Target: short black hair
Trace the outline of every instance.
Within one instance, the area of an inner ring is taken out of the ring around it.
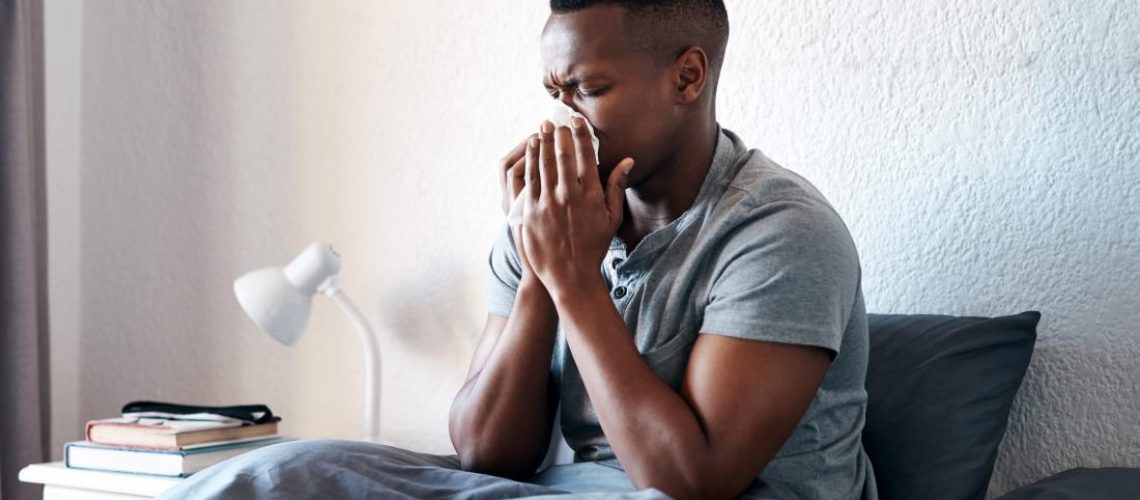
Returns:
[[[630,20],[639,25],[635,30],[641,44],[664,62],[671,63],[686,50],[693,46],[700,46],[708,55],[710,67],[710,79],[713,84],[718,80],[729,35],[729,25],[727,13],[723,0],[550,0],[550,8],[553,14],[565,13],[601,5],[613,5],[625,8]]]

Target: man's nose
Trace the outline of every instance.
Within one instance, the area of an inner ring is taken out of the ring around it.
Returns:
[[[582,113],[576,106],[573,99],[573,93],[565,92],[561,92],[558,100],[575,111],[575,112]]]

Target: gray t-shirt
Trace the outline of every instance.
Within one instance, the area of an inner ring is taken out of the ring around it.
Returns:
[[[842,219],[814,186],[798,175],[774,163],[758,151],[747,149],[735,134],[721,128],[714,158],[693,205],[671,224],[648,235],[629,253],[621,239],[614,238],[601,270],[611,290],[611,296],[644,360],[661,379],[679,393],[690,352],[698,335],[711,334],[771,342],[817,346],[829,351],[834,357],[808,411],[782,448],[748,489],[745,498],[812,499],[877,499],[871,465],[861,445],[867,399],[864,386],[868,353],[867,321],[861,289],[861,270],[855,245]],[[560,387],[561,428],[578,461],[593,461],[620,468],[596,417],[571,353],[559,328],[552,363],[553,373]],[[510,312],[522,273],[510,230],[506,227],[490,253],[488,313],[506,317]]]

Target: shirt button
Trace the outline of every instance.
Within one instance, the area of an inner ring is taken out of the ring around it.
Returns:
[[[624,261],[624,259],[618,258],[614,258],[611,262],[611,266],[614,270],[615,269]]]
[[[615,298],[620,299],[624,297],[627,293],[627,289],[623,286],[620,286],[614,289],[613,294]]]

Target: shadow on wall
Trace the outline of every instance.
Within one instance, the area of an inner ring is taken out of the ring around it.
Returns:
[[[375,308],[380,324],[378,329],[383,341],[394,343],[402,351],[417,355],[448,358],[465,357],[473,349],[481,331],[481,323],[466,321],[463,312],[475,310],[476,297],[466,291],[470,288],[470,273],[446,256],[433,256],[421,260],[435,264],[414,267],[412,273],[396,285],[387,287]],[[472,339],[469,349],[461,344],[457,339]]]

